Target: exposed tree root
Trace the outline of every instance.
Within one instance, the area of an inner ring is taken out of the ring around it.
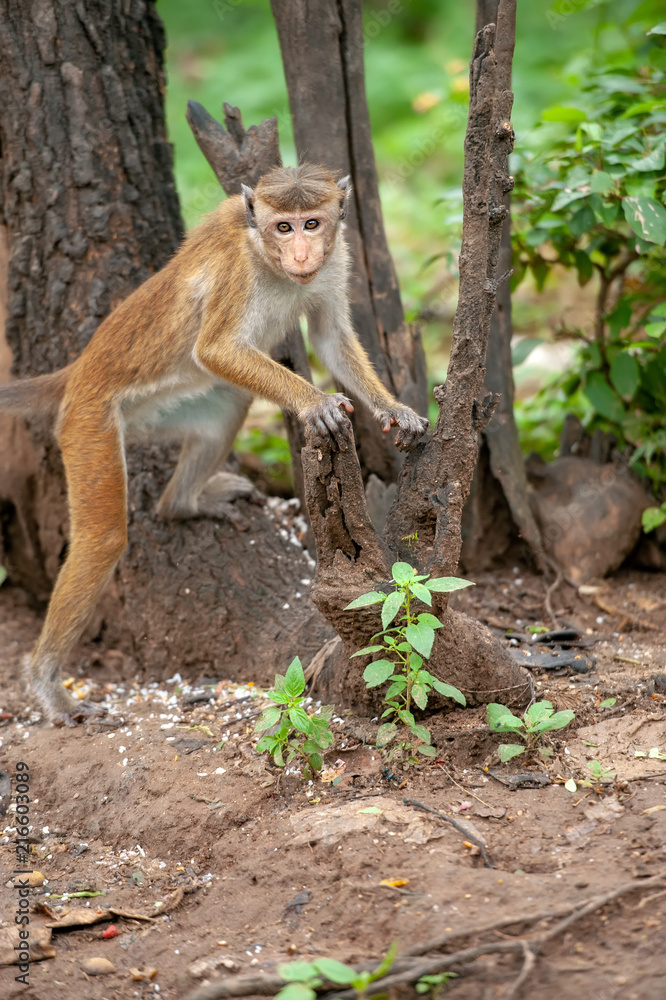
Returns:
[[[656,887],[666,879],[666,870],[653,877],[625,883],[604,894],[593,897],[585,903],[534,914],[519,914],[426,941],[407,950],[394,963],[390,974],[374,982],[368,989],[368,997],[384,994],[394,986],[416,983],[421,977],[467,966],[483,955],[514,952],[523,956],[521,971],[505,997],[515,997],[534,969],[539,953],[548,942],[561,935],[573,924],[624,895]],[[278,976],[269,972],[229,977],[203,986],[189,995],[187,1000],[220,1000],[224,998],[257,995],[275,995],[286,983]],[[563,917],[548,929],[538,934],[519,936],[512,940],[489,941],[445,955],[428,954],[446,946],[455,939],[475,938],[512,925],[523,924],[534,926],[543,920],[551,920],[557,917]],[[356,990],[331,989],[326,983],[319,991],[319,1000],[356,1000]],[[366,963],[357,967],[359,972],[374,967],[374,963]]]

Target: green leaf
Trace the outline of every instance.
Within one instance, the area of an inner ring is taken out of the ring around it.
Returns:
[[[431,628],[435,629],[443,627],[441,621],[435,616],[429,613],[421,613],[417,616],[417,620],[421,623],[428,624]]]
[[[466,699],[462,692],[455,687],[439,680],[435,678],[432,678],[432,684],[436,691],[443,696],[454,700],[463,706],[466,706]]]
[[[432,603],[432,598],[429,590],[423,584],[415,582],[411,582],[409,586],[410,591],[419,599],[430,606]]]
[[[643,157],[633,162],[633,168],[637,171],[643,172],[656,171],[661,171],[664,166],[665,151],[663,147],[654,149]]]
[[[290,700],[289,696],[279,691],[269,691],[266,696],[275,703],[284,705],[288,704]]]
[[[282,963],[278,965],[277,970],[279,975],[286,981],[303,982],[307,982],[317,976],[317,971],[313,963],[298,961],[287,963]]]
[[[323,767],[323,757],[317,752],[309,754],[308,759],[309,764],[313,771],[320,772]]]
[[[415,652],[411,652],[409,658],[409,667],[411,671],[415,672],[419,671],[423,664],[423,659],[419,654]]]
[[[594,172],[591,177],[590,186],[591,192],[606,195],[611,192],[616,184],[612,176],[604,171],[599,170]]]
[[[632,399],[640,383],[640,372],[638,364],[635,357],[626,352],[622,352],[615,357],[610,367],[610,378],[614,387],[620,395]]]
[[[391,968],[395,959],[398,947],[397,942],[392,942],[386,954],[379,964],[369,976],[369,982],[372,982],[384,976]]]
[[[395,591],[387,596],[382,608],[381,616],[382,618],[382,625],[385,630],[395,618],[403,604],[403,594],[399,591]]]
[[[433,757],[438,755],[439,751],[435,747],[424,744],[420,744],[417,749],[418,753],[424,755]]]
[[[583,287],[592,277],[594,270],[593,264],[588,254],[581,250],[574,250],[574,261],[578,276],[578,282]]]
[[[649,533],[666,522],[666,504],[659,507],[649,507],[644,510],[642,514],[642,527],[644,532]]]
[[[498,756],[502,762],[507,762],[511,759],[525,752],[525,747],[515,744],[500,744],[498,747]]]
[[[664,22],[660,22],[647,32],[648,35],[666,35],[666,21]]]
[[[299,658],[295,657],[290,664],[285,674],[284,689],[285,693],[292,698],[299,696],[305,690],[305,681],[303,669]]]
[[[574,107],[570,107],[559,105],[555,105],[542,111],[542,120],[549,122],[562,122],[579,123],[587,120],[587,114],[582,110]]]
[[[475,585],[473,582],[454,577],[438,577],[427,581],[425,585],[430,592],[451,592],[471,586]]]
[[[412,581],[417,574],[415,569],[407,563],[401,562],[395,562],[392,567],[392,576],[394,581],[399,584],[403,584]]]
[[[314,729],[312,721],[307,713],[304,709],[297,707],[292,707],[288,712],[289,718],[292,724],[297,730],[306,735],[311,735]]]
[[[274,749],[278,745],[278,741],[274,736],[266,735],[261,738],[257,743],[255,748],[257,753],[260,754],[268,750],[272,755]]]
[[[7,578],[7,572],[4,566],[0,565],[0,586],[4,583]]]
[[[420,654],[425,657],[429,657],[433,646],[435,635],[433,628],[429,625],[420,621],[416,624],[409,624],[405,630],[405,637]]]
[[[611,333],[615,339],[618,339],[621,330],[629,326],[632,316],[631,303],[625,298],[621,298],[615,308],[608,315],[606,319]]]
[[[385,682],[393,673],[395,668],[395,664],[385,659],[374,661],[367,665],[363,673],[363,677],[367,687],[370,688],[375,687]]]
[[[377,645],[371,645],[373,646],[368,646],[352,654],[350,658],[352,658],[366,655],[383,650],[385,646]]]
[[[274,1000],[315,1000],[317,995],[314,989],[301,982],[295,982],[287,985],[275,995]]]
[[[343,985],[351,984],[355,980],[357,975],[356,971],[348,966],[333,959],[323,958],[317,960],[313,963],[320,975],[332,982]]]
[[[400,709],[397,714],[400,720],[403,724],[407,726],[411,729],[416,723],[413,715],[411,711],[404,709]]]
[[[263,710],[262,714],[258,720],[255,727],[255,731],[259,732],[272,727],[279,722],[281,715],[281,710],[276,706],[270,706]]]
[[[489,703],[487,706],[487,718],[489,727],[494,730],[501,731],[508,731],[522,728],[523,724],[522,720],[513,715],[508,708],[497,703]]]
[[[421,741],[426,744],[431,744],[431,735],[429,731],[425,726],[419,725],[414,725],[411,729],[412,734]]]
[[[553,707],[551,702],[543,700],[535,703],[528,708],[524,714],[525,723],[531,726],[553,715]]]
[[[345,607],[344,610],[348,610],[355,609],[372,605],[379,603],[385,600],[387,596],[385,593],[379,592],[369,592],[358,597]]]
[[[571,723],[575,717],[575,713],[571,710],[565,710],[552,715],[551,717],[539,722],[532,727],[532,732],[547,732],[562,729]]]
[[[511,350],[511,362],[513,367],[517,367],[527,359],[534,349],[543,343],[543,338],[522,338]]]
[[[604,700],[600,703],[600,708],[610,708],[616,704],[617,699],[613,697],[614,698],[608,698]]]
[[[565,782],[564,787],[568,792],[575,793],[577,790],[577,785],[574,779],[570,778]]]
[[[395,738],[397,731],[397,727],[395,723],[392,722],[381,725],[378,729],[376,739],[376,745],[379,747],[384,747]]]
[[[385,701],[389,701],[406,689],[407,681],[402,675],[398,675],[386,692],[384,697]]]
[[[419,709],[423,710],[427,707],[428,697],[426,688],[419,684],[417,683],[412,685],[411,694],[412,699]]]
[[[592,372],[589,376],[584,390],[585,395],[596,411],[602,416],[614,422],[622,423],[626,414],[623,404],[613,389],[600,372]]]
[[[666,333],[666,320],[659,320],[654,322],[650,322],[645,325],[645,332],[647,336],[655,338],[661,338],[664,333]]]
[[[626,197],[621,200],[626,220],[636,234],[649,242],[662,245],[666,242],[666,211],[662,205],[653,198],[645,197]]]

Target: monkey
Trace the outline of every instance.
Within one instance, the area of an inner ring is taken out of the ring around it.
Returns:
[[[339,383],[371,408],[384,433],[397,426],[396,447],[408,449],[425,433],[429,422],[395,399],[378,378],[352,327],[347,287],[350,262],[343,229],[351,188],[348,176],[338,180],[323,166],[303,164],[297,167],[278,167],[224,201],[187,235],[171,260],[111,312],[73,363],[54,373],[0,385],[0,408],[28,417],[51,417],[66,473],[70,522],[70,547],[56,580],[41,633],[30,660],[29,678],[48,719],[57,725],[72,726],[101,711],[99,705],[73,699],[60,681],[60,671],[81,635],[127,543],[126,441],[136,436],[178,439],[182,445],[176,467],[157,505],[157,514],[167,519],[225,515],[231,501],[252,491],[248,479],[218,470],[227,457],[255,394],[293,413],[321,439],[330,439],[342,451],[348,447],[352,402],[344,393],[327,393],[271,359],[269,352],[301,316],[305,316],[313,349]]]

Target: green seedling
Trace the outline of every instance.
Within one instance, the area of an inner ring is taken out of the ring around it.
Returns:
[[[256,745],[257,752],[262,753],[267,751],[275,764],[281,767],[297,759],[302,762],[303,774],[307,777],[315,776],[323,767],[322,753],[334,743],[334,737],[329,727],[333,706],[324,706],[310,715],[303,706],[305,700],[302,696],[305,689],[305,678],[300,660],[297,656],[289,666],[284,676],[276,674],[274,688],[268,692],[268,698],[276,704],[265,708],[256,724],[255,732],[265,732]],[[273,729],[273,733],[265,733],[267,729]]]
[[[402,739],[389,753],[389,758],[399,756],[408,763],[416,763],[419,755],[436,756],[437,752],[431,745],[431,735],[428,728],[415,722],[412,706],[425,710],[432,690],[465,706],[465,697],[457,688],[434,677],[423,665],[430,656],[435,638],[435,630],[442,627],[440,620],[432,613],[417,610],[419,602],[432,607],[432,593],[447,593],[473,585],[468,581],[453,577],[429,578],[428,574],[423,575],[407,563],[397,562],[392,566],[392,579],[395,589],[390,594],[374,591],[362,595],[350,603],[345,610],[359,609],[381,603],[382,630],[372,637],[372,644],[354,653],[354,657],[379,653],[384,655],[368,664],[363,675],[368,689],[388,683],[383,702],[385,709],[380,718],[387,720],[378,728],[377,745],[383,748],[395,741],[398,735],[398,723],[406,727],[414,739]]]
[[[354,989],[359,1000],[363,1000],[370,984],[386,975],[392,966],[398,946],[393,944],[378,966],[372,971],[358,972],[351,967],[335,960],[326,958],[318,959],[312,962],[295,962],[278,965],[278,973],[288,984],[275,996],[275,1000],[316,1000],[316,989],[327,981],[342,986]]]
[[[539,745],[544,733],[564,728],[574,720],[574,712],[568,709],[555,714],[552,704],[547,701],[533,703],[525,712],[522,719],[512,714],[509,709],[499,704],[493,703],[487,705],[487,713],[488,723],[491,729],[498,732],[510,732],[522,739],[524,743],[499,744],[498,755],[503,763],[526,752],[530,755],[536,753],[545,758],[553,755],[549,748]]]
[[[452,972],[443,972],[435,974],[422,976],[417,982],[415,986],[416,992],[420,994],[431,993],[433,997],[438,996],[443,986],[444,988],[450,979],[457,977],[457,974]]]
[[[591,788],[598,794],[602,793],[604,784],[614,781],[617,776],[616,772],[606,767],[598,760],[593,760],[587,763],[587,768],[590,773],[588,777],[576,782],[574,778],[571,778],[566,782],[564,787],[569,791],[573,793],[577,791],[578,787]]]
[[[647,751],[636,751],[634,755],[636,757],[666,761],[666,753],[658,747],[654,747]]]

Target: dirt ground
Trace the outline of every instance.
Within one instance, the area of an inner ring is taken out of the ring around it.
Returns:
[[[495,749],[503,738],[486,730],[484,710],[457,710],[429,718],[439,757],[407,771],[387,767],[377,750],[358,741],[363,723],[341,715],[326,781],[308,782],[296,774],[281,774],[254,753],[251,734],[263,700],[251,677],[241,686],[213,677],[206,688],[192,688],[179,678],[144,686],[126,675],[121,653],[91,650],[74,685],[105,700],[111,721],[122,725],[58,730],[42,721],[23,685],[23,663],[41,624],[19,591],[0,589],[0,767],[13,781],[20,761],[29,766],[32,867],[47,880],[31,894],[30,933],[36,945],[41,930],[47,957],[30,965],[29,987],[15,982],[16,965],[0,965],[1,1000],[128,1000],[135,997],[187,998],[211,979],[274,970],[277,962],[327,955],[353,964],[380,958],[394,940],[402,954],[439,937],[445,952],[537,934],[586,901],[635,880],[638,887],[591,913],[545,943],[525,983],[512,991],[524,960],[520,952],[487,950],[470,963],[453,965],[460,975],[444,991],[458,1000],[537,996],[542,1000],[656,1000],[666,995],[666,881],[649,881],[666,873],[666,759],[666,722],[666,582],[663,576],[624,571],[582,595],[563,585],[552,599],[561,624],[575,627],[583,639],[571,649],[577,669],[533,670],[537,695],[577,714],[572,726],[551,736],[554,755],[547,765],[499,764]],[[543,621],[544,582],[521,567],[510,567],[456,596],[455,606],[483,619],[501,636]],[[0,960],[6,963],[17,908],[14,794],[0,776],[0,791],[10,803],[0,841]],[[563,781],[584,778],[592,758],[617,774],[598,790],[567,791]],[[541,645],[505,638],[528,664]],[[90,959],[107,959],[115,970],[95,977],[83,971]],[[462,830],[408,803],[405,798],[434,807],[461,824]],[[536,787],[510,788],[511,776]],[[474,841],[485,843],[489,868]],[[286,668],[276,649],[276,670]]]

